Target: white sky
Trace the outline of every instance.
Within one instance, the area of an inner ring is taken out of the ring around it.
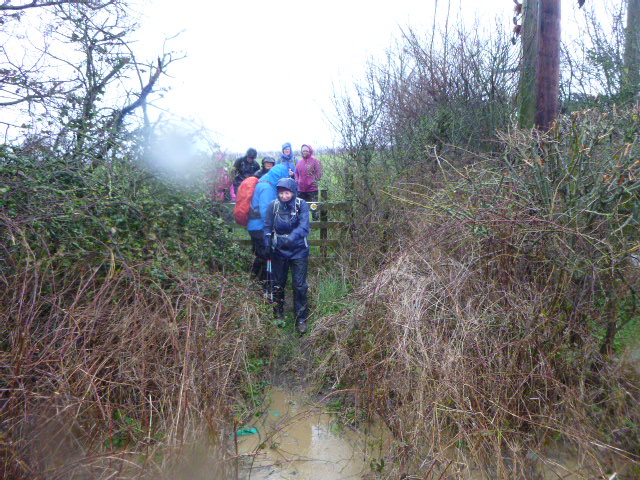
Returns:
[[[144,46],[152,54],[162,48],[163,39],[183,31],[177,38],[167,43],[167,50],[182,50],[188,57],[171,65],[169,72],[174,79],[163,79],[162,86],[172,87],[159,105],[180,116],[196,119],[214,132],[214,137],[223,150],[242,152],[252,145],[260,151],[279,151],[282,143],[289,140],[297,150],[303,142],[317,146],[332,146],[336,140],[326,117],[333,114],[331,99],[333,91],[350,85],[364,73],[366,60],[373,56],[381,56],[399,34],[400,28],[408,26],[430,28],[436,0],[396,0],[392,1],[352,0],[297,1],[285,0],[204,1],[147,0],[141,21]],[[458,4],[489,19],[501,10],[509,23],[512,14],[513,0],[454,0],[452,4]],[[446,1],[440,0],[437,8],[443,13],[446,8]]]
[[[297,150],[303,142],[317,146],[332,146],[337,140],[327,119],[333,112],[331,100],[333,91],[352,84],[365,72],[365,62],[371,57],[382,56],[403,27],[430,29],[436,5],[440,15],[445,15],[448,2],[444,0],[327,0],[321,1],[296,0],[214,0],[210,2],[191,0],[141,0],[142,8],[140,47],[150,56],[161,52],[164,38],[180,35],[167,43],[166,49],[184,52],[188,57],[171,65],[169,71],[172,78],[163,78],[161,86],[172,88],[157,105],[181,117],[192,119],[214,132],[214,138],[223,150],[242,152],[252,145],[260,152],[279,151],[282,143],[289,140]],[[492,23],[497,14],[510,26],[514,5],[512,0],[451,0],[452,15],[460,13],[471,21],[475,16]],[[576,0],[563,0],[563,19],[574,15]]]

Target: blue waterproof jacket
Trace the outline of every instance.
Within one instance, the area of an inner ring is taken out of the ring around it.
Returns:
[[[283,165],[276,165],[260,178],[256,186],[252,199],[247,228],[250,231],[256,231],[263,230],[264,226],[264,222],[269,204],[277,197],[277,192],[276,185],[281,178],[289,177],[288,168]]]
[[[282,187],[292,191],[295,195],[289,202],[281,202],[278,197],[270,203],[264,223],[264,231],[266,242],[272,244],[274,256],[292,260],[304,258],[309,256],[309,246],[307,238],[310,230],[309,207],[306,201],[297,197],[297,184],[292,178],[283,178],[277,183],[277,187]]]
[[[278,164],[286,165],[288,169],[292,170],[295,175],[296,165],[296,160],[291,143],[287,142],[282,145],[282,155],[278,158],[277,163]],[[287,157],[284,153],[285,148],[291,148],[291,152]]]

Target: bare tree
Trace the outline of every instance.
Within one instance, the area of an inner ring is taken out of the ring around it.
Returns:
[[[355,95],[334,95],[334,104],[337,114],[336,121],[333,126],[341,135],[343,151],[353,171],[348,174],[359,173],[365,189],[371,198],[375,197],[375,190],[371,182],[370,168],[377,152],[384,147],[384,136],[381,132],[380,120],[384,110],[385,94],[377,79],[370,70],[364,84],[355,86]]]
[[[369,162],[392,175],[410,170],[433,170],[438,167],[433,152],[440,154],[455,145],[464,149],[487,152],[493,150],[497,144],[497,131],[508,127],[512,113],[517,74],[517,56],[509,41],[507,33],[497,21],[497,29],[484,35],[479,27],[467,28],[461,25],[441,31],[437,29],[425,34],[409,28],[402,32],[402,37],[397,44],[388,50],[385,59],[369,63],[365,80],[356,87],[356,95],[345,96],[336,102],[339,121],[336,126],[351,165],[357,165],[360,173],[367,172]]]
[[[20,112],[32,121],[23,127],[31,134],[43,134],[52,139],[53,149],[63,152],[67,161],[86,162],[96,166],[105,160],[107,154],[113,150],[129,116],[140,108],[143,112],[142,122],[149,130],[149,121],[146,112],[148,97],[157,86],[158,81],[174,58],[171,54],[163,54],[152,62],[139,61],[130,45],[131,34],[135,29],[125,3],[115,0],[101,2],[87,1],[35,2],[21,5],[24,9],[47,6],[42,39],[41,43],[27,43],[22,54],[14,48],[0,47],[0,76],[5,81],[0,90],[0,108],[21,108]],[[15,22],[8,36],[13,42],[20,35],[27,38],[21,31],[21,22]]]
[[[61,133],[73,132],[73,138],[69,139],[64,134],[59,139],[67,138],[71,156],[76,162],[90,158],[94,166],[103,161],[105,154],[113,148],[115,139],[123,126],[126,117],[136,109],[145,107],[148,95],[153,89],[160,76],[172,60],[170,54],[157,59],[155,65],[139,63],[128,44],[128,38],[133,28],[126,20],[122,10],[114,10],[112,14],[97,18],[87,9],[76,6],[58,7],[57,13],[65,28],[60,32],[66,44],[75,45],[77,50],[81,55],[79,64],[76,68],[77,75],[75,84],[77,88],[72,97],[75,107],[66,111],[70,113]],[[127,102],[123,105],[115,107],[113,99],[107,99],[111,85],[124,84],[132,71],[139,80],[139,91],[127,86],[116,95]],[[142,79],[142,70],[150,73],[147,81]]]
[[[606,103],[627,102],[637,95],[640,81],[638,35],[640,24],[640,15],[637,10],[640,3],[636,0],[615,1],[609,0],[598,4],[597,8],[593,6],[585,12],[584,23],[581,27],[581,34],[571,43],[564,46],[563,68],[565,72],[563,76],[563,95],[567,108],[580,108],[595,103]]]
[[[0,23],[4,28],[3,34],[4,38],[0,45],[0,107],[10,107],[22,104],[45,104],[49,98],[62,94],[67,90],[68,82],[64,79],[50,77],[43,71],[47,58],[49,44],[48,33],[40,46],[29,45],[32,55],[26,55],[22,52],[13,51],[7,40],[18,39],[28,44],[31,42],[21,22],[16,25],[14,21],[23,19],[30,11],[41,10],[51,14],[58,7],[66,5],[76,5],[95,13],[123,3],[119,0],[61,0],[18,2],[7,0],[0,5]],[[10,25],[15,28],[9,30]],[[28,48],[22,45],[23,49]]]
[[[6,1],[0,5],[0,11],[3,15],[7,12],[21,12],[30,9],[52,7],[68,4],[84,5],[91,8],[98,9],[102,8],[107,5],[115,2],[117,0],[108,0],[103,2],[91,0],[46,0],[42,1],[34,0],[30,2],[22,2],[17,4],[10,0]]]
[[[593,7],[585,11],[584,24],[581,28],[583,33],[576,39],[575,46],[569,44],[565,48],[565,63],[567,71],[567,76],[564,87],[567,91],[565,96],[568,101],[589,101],[599,97],[601,101],[615,98],[621,90],[621,78],[623,67],[623,58],[625,34],[624,21],[624,10],[621,3],[613,6],[613,1],[599,5],[605,15],[600,12],[596,12]]]

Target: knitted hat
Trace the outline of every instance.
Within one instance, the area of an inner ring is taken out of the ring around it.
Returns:
[[[273,157],[271,157],[267,156],[262,159],[262,165],[264,168],[265,163],[270,163],[274,165],[275,165],[276,161]]]

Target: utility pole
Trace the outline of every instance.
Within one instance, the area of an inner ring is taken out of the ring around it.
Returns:
[[[535,121],[536,128],[543,131],[547,131],[556,118],[560,109],[559,95],[560,73],[561,21],[561,0],[539,0],[540,4],[539,38],[538,47],[536,85],[537,99]]]
[[[561,14],[561,0],[525,0],[522,5],[523,18],[522,23],[522,59],[521,74],[519,82],[519,127],[524,128],[530,128],[534,126],[540,130],[547,130],[558,115],[559,108]]]

